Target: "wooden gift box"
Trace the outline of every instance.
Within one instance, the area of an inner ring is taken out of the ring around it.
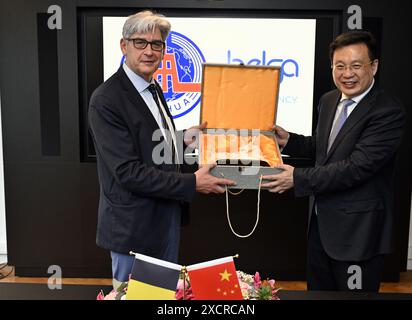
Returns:
[[[258,189],[261,175],[275,174],[281,171],[276,166],[283,163],[277,142],[272,128],[276,122],[280,77],[280,68],[271,66],[251,66],[207,63],[203,65],[200,123],[207,120],[207,128],[199,135],[199,165],[211,164],[217,162],[217,166],[210,171],[215,177],[224,177],[234,180],[238,184],[230,188],[241,189]]]

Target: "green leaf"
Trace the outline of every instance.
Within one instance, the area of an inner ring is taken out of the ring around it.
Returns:
[[[127,289],[128,283],[129,282],[122,282],[120,286],[118,287],[116,291],[119,292],[123,292],[126,287]]]
[[[261,300],[271,300],[272,298],[272,288],[268,285],[262,285],[262,286],[258,291],[258,299]]]

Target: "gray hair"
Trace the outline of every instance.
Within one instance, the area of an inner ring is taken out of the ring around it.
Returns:
[[[169,21],[167,21],[163,15],[154,13],[151,11],[147,10],[145,11],[139,12],[133,15],[129,16],[125,23],[124,23],[122,35],[124,39],[128,39],[135,33],[146,33],[150,31],[154,31],[157,27],[161,34],[162,40],[165,41],[171,29],[171,25]]]

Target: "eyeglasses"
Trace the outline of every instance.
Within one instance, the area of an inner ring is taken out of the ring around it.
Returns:
[[[363,64],[359,63],[355,63],[350,65],[346,65],[342,63],[338,63],[331,66],[334,71],[344,72],[347,68],[348,69],[355,72],[361,70],[362,68],[367,66],[373,63],[373,61],[369,61],[368,63]]]
[[[165,43],[161,41],[157,40],[151,42],[144,39],[138,38],[129,38],[128,41],[132,41],[135,48],[141,50],[145,49],[149,43],[150,45],[152,50],[157,51],[163,51],[163,50],[165,47]]]

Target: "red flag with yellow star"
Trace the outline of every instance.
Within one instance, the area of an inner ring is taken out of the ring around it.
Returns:
[[[233,257],[226,257],[219,259],[213,260],[206,262],[193,265],[187,267],[189,278],[193,293],[194,299],[199,300],[243,300],[243,298],[233,259]]]

